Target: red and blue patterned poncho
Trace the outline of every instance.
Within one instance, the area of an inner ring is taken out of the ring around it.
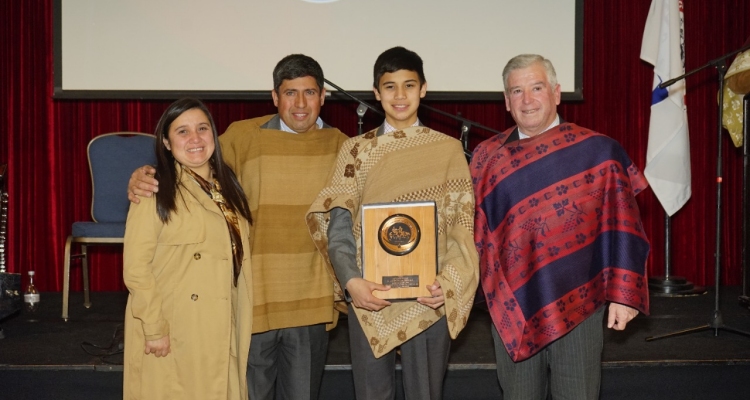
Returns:
[[[647,181],[619,144],[611,138],[570,123],[564,123],[531,138],[505,143],[513,129],[482,142],[475,150],[470,168],[476,197],[475,241],[480,256],[481,282],[493,322],[511,358],[515,361],[527,359],[552,342],[569,332],[607,302],[615,302],[627,305],[647,314],[649,305],[645,266],[650,246],[643,230],[635,195],[648,186]]]

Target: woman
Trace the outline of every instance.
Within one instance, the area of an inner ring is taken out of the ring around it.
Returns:
[[[204,104],[194,99],[181,99],[170,105],[157,124],[155,149],[157,158],[156,177],[161,185],[156,197],[142,198],[140,204],[130,204],[124,243],[124,281],[130,293],[125,314],[125,350],[123,398],[131,399],[247,399],[246,366],[251,334],[252,308],[252,287],[248,240],[248,224],[252,222],[246,198],[235,176],[222,160],[215,124]]]

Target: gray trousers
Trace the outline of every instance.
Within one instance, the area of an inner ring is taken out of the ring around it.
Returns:
[[[601,357],[603,345],[603,318],[605,306],[601,308],[566,335],[547,346],[531,358],[518,362],[513,362],[506,350],[493,323],[492,330],[497,366],[497,374],[504,400],[546,400],[550,393],[553,400],[595,400],[599,398],[601,374]]]
[[[324,324],[288,328],[253,334],[249,352],[247,374],[248,392],[250,400],[317,400],[325,364],[328,344],[328,333]]]
[[[447,368],[451,341],[448,330],[446,318],[444,316],[428,329],[400,345],[403,386],[406,400],[438,400],[442,398],[443,379]],[[376,359],[350,303],[348,317],[348,322],[353,373],[356,398],[360,400],[373,400],[377,399],[390,400],[395,398],[396,349]]]

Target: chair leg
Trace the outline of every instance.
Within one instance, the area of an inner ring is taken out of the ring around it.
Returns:
[[[90,293],[89,286],[88,263],[87,246],[83,243],[81,247],[82,249],[82,264],[84,299],[84,308],[91,308]]]
[[[65,247],[64,256],[63,289],[62,314],[63,321],[68,321],[69,315],[68,316],[69,298],[69,289],[71,255],[70,256],[71,249],[71,245],[73,238],[72,236],[68,236]]]

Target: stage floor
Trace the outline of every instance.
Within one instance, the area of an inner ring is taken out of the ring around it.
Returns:
[[[651,296],[651,316],[640,315],[623,331],[606,330],[604,339],[602,399],[695,398],[748,399],[750,394],[750,337],[720,329],[716,337],[713,329],[649,342],[644,338],[708,324],[714,316],[715,293],[710,289],[706,295],[674,298]],[[42,293],[40,307],[36,315],[30,316],[22,312],[0,322],[6,337],[0,341],[0,394],[17,394],[3,398],[22,399],[32,391],[41,388],[51,396],[33,398],[117,398],[121,388],[122,355],[119,351],[121,346],[123,315],[127,296],[125,292],[96,292],[91,295],[93,306],[89,309],[83,308],[83,294],[71,293],[69,322],[61,321],[61,293]],[[452,345],[449,371],[446,377],[445,399],[501,398],[495,372],[489,314],[478,306],[472,313],[469,324]],[[351,398],[353,393],[351,384],[348,334],[345,320],[341,320],[338,327],[331,332],[326,374],[321,391],[321,398]],[[750,310],[738,303],[739,287],[723,287],[720,291],[720,308],[725,326],[750,333]],[[75,391],[92,382],[100,383],[89,388],[102,397],[64,395],[47,386],[69,385]],[[30,377],[36,377],[22,390]]]

